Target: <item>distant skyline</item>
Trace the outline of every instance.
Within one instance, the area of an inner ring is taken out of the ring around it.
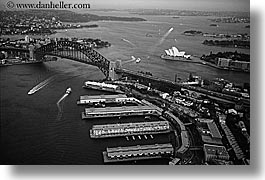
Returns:
[[[250,0],[64,0],[64,3],[88,3],[91,5],[91,9],[140,9],[138,8],[145,9],[166,9],[187,10],[210,11],[241,11],[250,12]],[[49,3],[51,0],[12,0],[12,2],[17,3],[37,3],[41,1],[41,3]],[[5,8],[6,4],[9,0],[1,0],[1,9]],[[58,3],[63,0],[52,0],[53,4],[54,3]]]

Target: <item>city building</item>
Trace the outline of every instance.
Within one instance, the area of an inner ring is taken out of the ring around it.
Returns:
[[[225,147],[223,146],[212,145],[208,144],[204,144],[203,149],[204,149],[205,159],[206,162],[212,160],[212,159],[229,160],[230,157]]]
[[[250,62],[244,61],[232,61],[230,65],[231,68],[239,69],[240,70],[249,71],[250,69]]]
[[[198,118],[197,121],[197,127],[201,135],[202,139],[202,141],[206,144],[223,145],[222,141],[222,137],[214,121],[213,120],[203,119]]]

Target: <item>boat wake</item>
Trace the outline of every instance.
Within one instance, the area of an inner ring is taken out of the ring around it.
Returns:
[[[66,93],[57,101],[57,103],[56,104],[58,109],[58,113],[56,119],[56,121],[60,121],[62,117],[63,113],[63,100],[70,94]]]
[[[122,38],[122,41],[126,42],[134,47],[136,47],[136,45],[130,41],[126,39]]]
[[[133,62],[139,63],[141,60],[141,58],[137,58],[133,56],[131,56],[131,59],[126,61],[122,62],[123,65],[128,63]]]
[[[50,83],[55,80],[55,76],[56,75],[52,76],[46,79],[35,86],[28,92],[28,96],[29,95],[33,94],[46,86]]]
[[[158,42],[158,43],[155,44],[152,48],[150,52],[150,54],[154,54],[157,47],[162,44],[169,35],[174,29],[172,26],[161,38]]]
[[[169,35],[174,29],[172,26],[162,37],[158,43],[157,45],[161,45]]]

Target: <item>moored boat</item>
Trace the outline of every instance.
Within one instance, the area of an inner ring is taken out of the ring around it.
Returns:
[[[120,90],[118,85],[109,84],[102,82],[103,83],[91,81],[87,81],[85,82],[83,87],[85,88],[89,88],[92,89],[105,91],[110,92],[121,93],[125,93]]]

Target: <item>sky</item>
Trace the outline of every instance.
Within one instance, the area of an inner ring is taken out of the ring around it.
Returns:
[[[138,8],[149,9],[156,9],[154,8],[163,9],[189,10],[197,10],[204,11],[202,10],[211,11],[244,11],[248,12],[250,7],[250,0],[64,0],[64,3],[88,3],[91,5],[91,9],[134,9]],[[41,1],[41,3],[47,3],[51,1],[51,0],[10,0],[15,3],[37,3]],[[11,1],[9,0],[1,0],[2,7],[5,6],[6,2]],[[52,0],[55,3],[59,3],[60,0]]]

